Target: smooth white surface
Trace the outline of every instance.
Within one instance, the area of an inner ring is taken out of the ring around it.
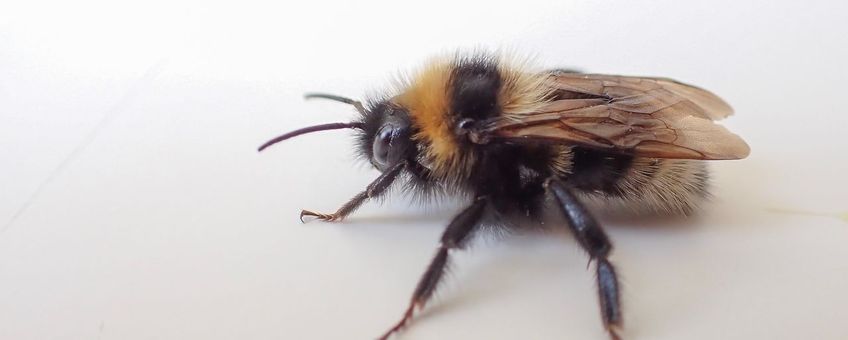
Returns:
[[[511,2],[506,4],[445,2],[305,2],[277,7],[254,4],[215,6],[199,3],[19,3],[0,6],[0,339],[366,339],[376,337],[398,319],[446,224],[458,206],[450,203],[424,210],[395,195],[384,205],[369,204],[343,224],[298,223],[300,208],[330,211],[367,185],[378,173],[354,161],[346,132],[329,132],[296,139],[257,155],[255,147],[275,134],[309,124],[346,120],[353,116],[351,108],[329,102],[303,102],[302,92],[323,91],[358,97],[382,88],[398,71],[409,70],[432,55],[462,47],[506,48],[535,56],[542,67],[574,66],[595,72],[667,76],[709,88],[729,101],[738,114],[723,123],[750,142],[753,152],[745,161],[715,163],[715,204],[699,219],[655,222],[609,221],[606,228],[617,246],[613,257],[624,283],[625,339],[848,339],[844,311],[848,301],[848,223],[836,214],[848,210],[845,87],[847,51],[846,1],[734,1],[688,2],[664,1]],[[480,243],[457,258],[452,274],[438,297],[399,339],[604,339],[593,283],[584,255],[567,235],[527,235]]]

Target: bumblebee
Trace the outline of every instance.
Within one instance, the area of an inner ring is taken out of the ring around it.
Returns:
[[[511,228],[530,221],[539,223],[559,215],[559,225],[567,226],[595,265],[601,320],[611,338],[618,339],[622,321],[618,278],[609,258],[613,245],[593,214],[603,211],[677,215],[691,215],[708,196],[708,172],[704,160],[743,159],[750,153],[747,143],[715,122],[732,114],[731,107],[714,94],[700,88],[669,79],[580,73],[566,70],[533,70],[529,65],[501,56],[476,52],[433,59],[412,76],[398,82],[385,96],[362,102],[329,94],[308,94],[306,98],[323,98],[351,104],[360,114],[354,122],[324,124],[296,130],[268,141],[259,150],[295,136],[316,131],[339,129],[355,129],[357,151],[382,174],[333,214],[303,210],[300,216],[329,221],[342,220],[368,200],[380,197],[394,184],[401,183],[408,193],[423,196],[456,195],[467,199],[467,206],[448,223],[433,259],[422,276],[401,319],[379,338],[387,339],[410,323],[415,311],[425,306],[442,280],[452,252],[462,249],[476,231],[487,225],[496,224]]]

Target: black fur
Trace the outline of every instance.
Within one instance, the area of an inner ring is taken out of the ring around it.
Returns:
[[[606,194],[619,197],[625,194],[617,184],[622,179],[633,164],[633,156],[624,154],[606,152],[578,147],[573,148],[572,169],[572,173],[567,180],[569,184],[578,189],[590,192],[600,191]]]
[[[382,125],[386,111],[390,105],[386,100],[378,100],[369,102],[365,110],[361,115],[358,121],[363,124],[363,129],[357,131],[356,137],[357,151],[365,160],[371,161],[373,157],[372,145],[377,133]]]
[[[549,168],[550,151],[549,147],[505,144],[474,145],[457,136],[462,147],[474,148],[479,158],[466,185],[461,186],[469,191],[467,195],[473,197],[489,197],[493,208],[503,216],[518,215],[535,218],[541,215],[544,192],[542,185],[545,179],[551,176]],[[455,123],[463,121],[478,121],[500,115],[501,108],[497,104],[503,81],[496,59],[481,54],[457,59],[449,80],[450,113]]]
[[[505,215],[520,215],[534,218],[540,216],[544,198],[543,182],[552,175],[548,161],[551,151],[545,146],[530,147],[523,145],[496,144],[487,146],[483,148],[481,159],[473,172],[477,174],[470,179],[474,195],[491,197],[491,203],[496,210]]]
[[[458,117],[478,120],[497,115],[499,111],[497,104],[498,100],[498,94],[502,84],[502,79],[495,60],[490,57],[476,56],[457,60],[450,77],[449,84],[450,109],[452,114]]]

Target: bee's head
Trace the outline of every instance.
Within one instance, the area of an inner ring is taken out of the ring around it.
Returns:
[[[410,120],[408,111],[387,101],[376,102],[366,109],[357,101],[342,97],[324,94],[308,94],[305,98],[321,98],[339,101],[353,105],[361,115],[361,120],[349,123],[331,123],[307,127],[284,134],[269,141],[259,147],[259,151],[279,142],[302,134],[319,131],[350,128],[358,130],[358,152],[366,157],[372,165],[380,171],[384,171],[408,159],[413,155],[415,149],[413,146]]]
[[[371,105],[362,112],[361,122],[363,127],[358,135],[358,151],[368,159],[371,164],[381,171],[384,171],[411,157],[414,150],[412,139],[410,118],[407,110],[387,101],[382,101]]]

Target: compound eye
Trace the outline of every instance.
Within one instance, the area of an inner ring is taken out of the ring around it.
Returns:
[[[391,154],[392,142],[396,135],[396,131],[393,125],[384,125],[378,132],[374,140],[372,148],[373,154],[373,160],[378,169],[382,170],[388,168],[392,163],[392,152]]]

